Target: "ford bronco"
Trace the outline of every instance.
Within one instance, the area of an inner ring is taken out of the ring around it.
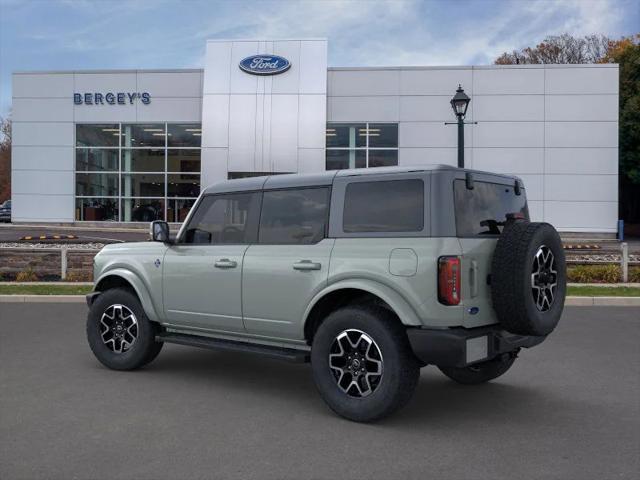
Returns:
[[[406,403],[417,386],[421,366],[436,365],[450,379],[463,384],[479,384],[502,376],[513,364],[520,350],[538,345],[554,330],[562,313],[566,288],[565,259],[559,235],[550,224],[530,222],[524,185],[518,177],[440,166],[336,171],[306,175],[280,175],[232,180],[211,186],[203,191],[174,239],[167,223],[158,220],[151,224],[151,242],[113,244],[103,248],[95,258],[95,289],[88,297],[87,337],[91,349],[100,362],[112,369],[132,370],[152,362],[165,343],[248,352],[296,362],[310,362],[317,390],[332,410],[353,421],[372,421],[390,414]]]

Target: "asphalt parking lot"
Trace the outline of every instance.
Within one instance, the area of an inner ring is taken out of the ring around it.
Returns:
[[[265,479],[428,478],[445,479],[531,478],[588,479],[638,478],[640,462],[640,308],[568,307],[557,331],[538,348],[523,352],[510,372],[492,384],[465,388],[449,381],[434,368],[423,369],[416,395],[405,409],[381,423],[366,425],[348,422],[333,415],[316,393],[308,365],[294,365],[247,355],[167,345],[156,361],[143,370],[125,373],[106,370],[92,356],[84,338],[85,305],[77,304],[31,304],[1,303],[0,312],[0,479],[87,479],[91,478],[156,479],[217,478]]]

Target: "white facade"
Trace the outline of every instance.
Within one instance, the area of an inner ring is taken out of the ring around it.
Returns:
[[[312,172],[325,170],[325,132],[328,124],[377,122],[397,125],[397,161],[399,165],[456,164],[457,127],[443,123],[454,120],[449,101],[459,83],[471,99],[466,121],[478,123],[465,126],[465,161],[468,168],[518,174],[525,181],[532,219],[548,221],[564,232],[615,232],[618,213],[618,65],[582,65],[371,68],[327,68],[327,40],[270,41],[238,40],[208,42],[204,70],[55,72],[13,74],[13,157],[12,168],[13,220],[17,222],[72,222],[77,219],[75,146],[76,124],[97,123],[193,122],[202,124],[201,185],[227,179],[230,172]],[[237,68],[243,58],[257,54],[279,55],[289,60],[291,67],[281,75],[253,76]],[[138,100],[119,104],[74,104],[74,94],[87,92],[148,92],[152,100],[147,105]]]

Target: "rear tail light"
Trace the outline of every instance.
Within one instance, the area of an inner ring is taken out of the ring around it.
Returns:
[[[445,305],[458,305],[460,302],[460,258],[455,256],[443,256],[438,259],[438,298],[440,302]]]

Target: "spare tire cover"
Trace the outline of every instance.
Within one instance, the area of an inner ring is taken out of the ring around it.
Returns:
[[[566,292],[566,266],[564,253],[560,237],[554,227],[547,223],[536,223],[521,220],[506,225],[497,243],[492,262],[491,287],[493,307],[502,326],[508,331],[516,334],[542,336],[551,333],[558,323],[563,310]]]

